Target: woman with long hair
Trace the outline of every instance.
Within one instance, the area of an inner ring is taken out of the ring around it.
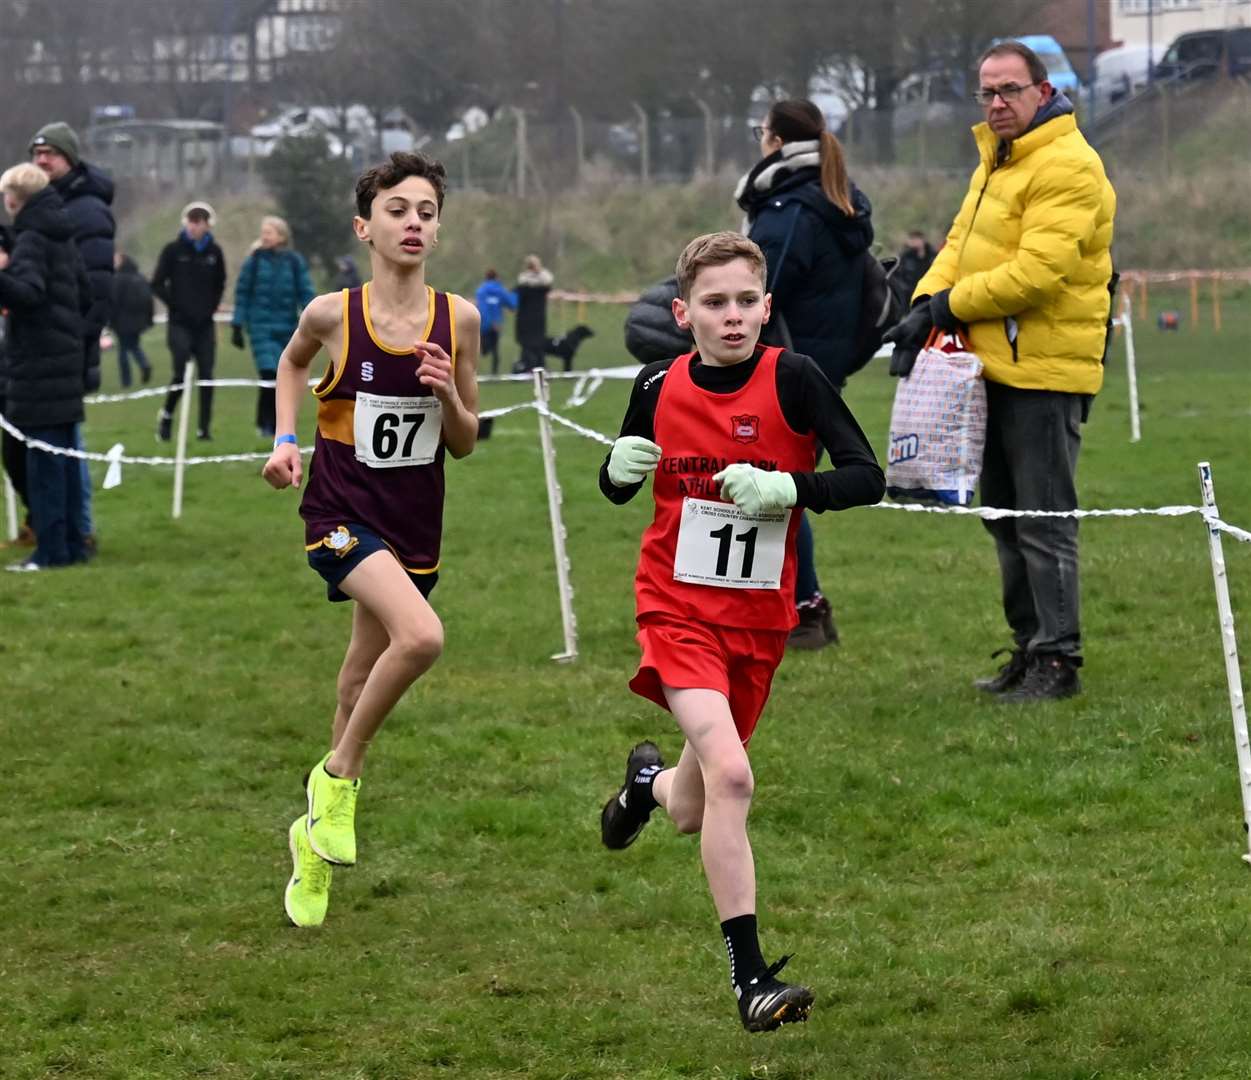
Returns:
[[[262,219],[259,235],[241,269],[236,283],[232,324],[232,344],[242,349],[250,338],[253,357],[260,379],[270,381],[275,379],[280,356],[296,327],[300,313],[313,297],[314,293],[306,261],[290,247],[291,235],[286,220],[270,214]],[[273,387],[260,387],[256,417],[258,437],[273,438],[275,425],[275,396]]]
[[[746,232],[764,251],[767,262],[767,290],[773,295],[769,341],[810,356],[838,390],[863,361],[855,349],[860,314],[864,256],[873,241],[870,200],[850,181],[842,145],[827,128],[822,111],[809,100],[785,100],[773,103],[764,122],[754,129],[762,157],[741,180],[734,197],[747,216]],[[789,638],[791,647],[817,649],[839,641],[829,602],[822,593],[816,574],[811,526],[805,514],[798,533],[798,571],[796,600],[799,623]]]

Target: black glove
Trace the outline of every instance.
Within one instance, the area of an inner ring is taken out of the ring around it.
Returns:
[[[231,332],[231,342],[234,347],[238,349],[245,349],[245,337],[243,327],[239,325],[233,325]]]
[[[965,331],[966,327],[961,321],[953,315],[949,304],[950,289],[946,289],[932,295],[929,302],[929,310],[933,325],[946,333],[954,333],[958,330]]]
[[[889,373],[893,376],[908,376],[911,372],[919,352],[923,348],[933,326],[931,311],[931,298],[924,297],[915,302],[910,314],[883,334],[883,341],[895,343],[890,363]]]

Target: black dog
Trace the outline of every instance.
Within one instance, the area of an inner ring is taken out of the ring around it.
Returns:
[[[563,362],[563,369],[566,373],[572,370],[575,355],[583,342],[594,335],[594,330],[584,324],[579,324],[559,338],[545,338],[544,350],[545,354],[559,357]],[[519,359],[512,368],[514,374],[522,373],[528,370]]]

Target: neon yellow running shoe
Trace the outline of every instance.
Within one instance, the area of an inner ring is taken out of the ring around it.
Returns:
[[[331,754],[328,753],[310,772],[307,784],[308,811],[307,818],[307,836],[313,851],[325,861],[339,865],[350,866],[356,863],[356,842],[354,828],[354,815],[360,780],[350,780],[332,777],[326,772],[325,765]]]
[[[293,872],[285,890],[284,906],[289,919],[297,927],[316,927],[322,924],[326,916],[332,873],[332,866],[317,856],[307,841],[307,815],[300,815],[289,828],[289,847],[293,864]]]

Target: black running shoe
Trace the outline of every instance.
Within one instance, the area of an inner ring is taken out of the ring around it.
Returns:
[[[813,991],[806,987],[784,983],[775,977],[792,957],[784,956],[744,987],[736,989],[739,995],[738,1003],[742,1024],[748,1032],[773,1031],[783,1024],[806,1022],[814,1001]]]
[[[630,795],[636,778],[641,771],[649,766],[663,768],[664,764],[658,748],[648,740],[635,745],[628,756],[625,782],[618,792],[604,805],[601,815],[601,835],[603,844],[610,849],[618,850],[628,847],[637,837],[649,819],[652,808],[643,809],[631,804]]]
[[[1027,654],[1024,649],[1017,648],[1012,650],[1000,649],[991,654],[992,660],[1006,653],[1010,654],[1008,659],[994,676],[976,679],[973,684],[979,690],[992,694],[1002,694],[1016,689],[1024,679],[1029,665]]]

